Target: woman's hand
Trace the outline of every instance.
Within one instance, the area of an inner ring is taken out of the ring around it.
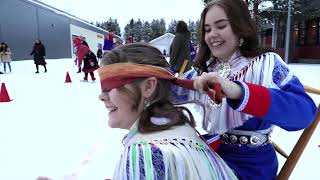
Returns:
[[[220,75],[216,72],[212,72],[208,73],[204,72],[202,75],[195,78],[194,77],[194,82],[193,84],[194,88],[200,92],[201,93],[206,93],[206,91],[210,85],[210,84],[217,83],[221,85],[222,92],[225,96],[226,97],[232,99],[241,99],[241,98],[243,94],[241,86],[233,82],[223,78],[219,76]],[[210,92],[211,90],[214,94],[215,93],[213,89],[209,89]]]

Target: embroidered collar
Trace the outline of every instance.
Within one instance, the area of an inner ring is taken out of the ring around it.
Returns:
[[[219,72],[219,68],[226,69],[225,65],[230,67],[230,72],[227,77],[227,78],[231,79],[229,78],[231,77],[242,69],[250,63],[250,60],[242,56],[243,55],[239,52],[241,51],[236,51],[231,57],[229,61],[227,62],[220,61],[222,60],[218,58],[211,58],[211,59],[207,61],[208,71],[211,72]],[[226,74],[228,73],[224,72],[222,73]],[[223,77],[222,74],[221,76]],[[224,76],[226,76],[225,74]]]

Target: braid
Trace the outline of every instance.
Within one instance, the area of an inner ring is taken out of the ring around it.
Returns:
[[[154,103],[153,103],[144,110],[141,115],[139,123],[138,128],[140,132],[148,132],[165,130],[171,128],[172,126],[183,125],[187,123],[193,127],[195,127],[195,124],[194,119],[191,113],[187,108],[180,106],[178,107],[173,105],[170,101],[166,100],[162,100],[164,101],[158,101]],[[162,125],[155,124],[151,121],[151,117],[162,117],[170,119],[170,122],[167,123]],[[189,119],[184,113],[185,110],[188,113]]]

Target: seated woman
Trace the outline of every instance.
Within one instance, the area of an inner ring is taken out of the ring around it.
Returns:
[[[173,76],[168,70],[170,66],[162,54],[158,49],[146,44],[136,43],[132,43],[115,48],[105,55],[101,61],[101,66],[98,71],[100,76],[102,92],[99,97],[109,112],[109,119],[108,123],[110,127],[115,128],[128,129],[129,133],[124,137],[123,142],[125,148],[117,165],[112,179],[120,180],[125,179],[181,179],[185,180],[210,179],[237,179],[232,171],[220,157],[198,136],[193,117],[189,110],[183,107],[172,104],[170,100],[170,89],[172,84],[188,88],[193,88],[191,80],[191,87],[188,80],[181,81]]]

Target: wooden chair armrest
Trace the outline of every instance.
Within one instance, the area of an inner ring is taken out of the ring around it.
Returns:
[[[305,91],[311,93],[315,94],[320,95],[320,89],[318,89],[305,85],[304,86]]]

